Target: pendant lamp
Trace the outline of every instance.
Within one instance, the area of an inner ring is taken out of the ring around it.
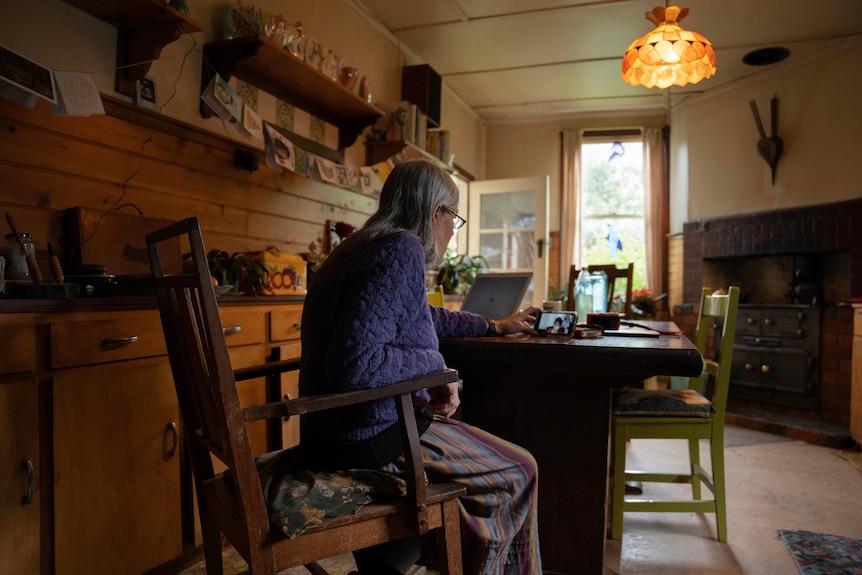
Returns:
[[[634,86],[641,85],[651,88],[656,86],[663,89],[672,85],[683,86],[689,83],[693,84],[712,76],[716,69],[716,58],[711,43],[701,34],[683,29],[677,24],[690,13],[688,8],[681,9],[677,6],[654,7],[653,11],[646,13],[645,17],[657,26],[652,32],[634,41],[627,50],[623,58],[622,67],[622,79]]]

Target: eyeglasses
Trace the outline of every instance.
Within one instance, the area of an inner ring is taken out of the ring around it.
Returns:
[[[441,208],[453,216],[453,225],[454,229],[459,229],[466,224],[466,220],[460,216],[455,212],[444,205],[441,205]]]

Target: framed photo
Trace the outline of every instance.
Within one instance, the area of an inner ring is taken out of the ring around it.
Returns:
[[[154,111],[158,111],[157,89],[155,79],[151,76],[146,76],[137,82],[137,87],[135,101],[138,106]]]

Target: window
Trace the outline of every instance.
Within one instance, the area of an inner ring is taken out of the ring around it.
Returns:
[[[646,284],[645,192],[644,177],[644,144],[641,136],[626,133],[595,136],[585,134],[580,147],[581,156],[581,192],[578,212],[580,220],[580,238],[576,238],[580,248],[580,263],[582,267],[591,265],[610,264],[622,267],[634,261],[633,287],[638,288]]]

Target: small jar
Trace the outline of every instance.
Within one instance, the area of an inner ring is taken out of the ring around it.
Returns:
[[[6,261],[5,270],[5,278],[9,280],[30,280],[30,275],[26,259],[28,255],[35,255],[35,247],[30,234],[22,233],[21,235],[25,247],[27,251],[24,253],[14,234],[6,234],[3,249],[3,255]]]

